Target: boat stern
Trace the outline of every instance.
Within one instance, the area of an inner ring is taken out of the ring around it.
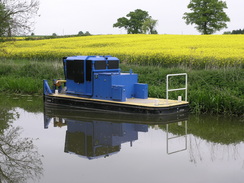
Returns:
[[[54,92],[50,87],[47,80],[43,80],[43,94],[44,96],[49,95],[54,93]]]

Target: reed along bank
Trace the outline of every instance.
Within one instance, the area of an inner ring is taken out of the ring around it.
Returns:
[[[196,114],[205,113],[214,114],[244,116],[244,68],[240,67],[232,67],[200,68],[202,69],[183,66],[176,66],[166,67],[158,65],[157,66],[141,65],[122,62],[120,66],[123,72],[132,69],[134,73],[139,74],[139,83],[147,83],[149,86],[149,97],[155,97],[166,98],[166,75],[174,73],[188,73],[188,100],[190,104],[190,109],[192,113],[198,113]],[[54,78],[59,79],[63,79],[63,67],[62,60],[50,61],[30,60],[24,59],[20,60],[16,59],[2,59],[0,61],[0,93],[7,93],[37,94],[42,95],[42,84],[43,79],[47,79],[51,82]],[[181,86],[183,81],[181,77],[175,77],[171,82],[171,88]],[[180,90],[177,92],[171,92],[169,97],[176,100],[179,95],[183,95]]]

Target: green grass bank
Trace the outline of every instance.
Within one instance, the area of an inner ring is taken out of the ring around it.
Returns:
[[[198,114],[203,113],[218,114],[244,116],[244,69],[236,67],[211,69],[194,69],[186,67],[178,67],[164,68],[161,66],[142,66],[127,64],[121,64],[122,71],[128,71],[132,68],[134,72],[139,74],[139,82],[149,84],[149,97],[160,97],[165,98],[166,94],[165,92],[166,86],[166,75],[174,73],[188,73],[188,100],[190,103],[191,112]],[[18,60],[2,59],[0,62],[0,93],[13,93],[36,94],[42,95],[42,80],[46,79],[50,80],[55,79],[63,79],[63,68],[62,61],[44,61]],[[171,78],[171,83],[170,88],[182,86],[183,78],[181,77]],[[171,92],[169,97],[176,99],[178,95],[184,95],[180,92]]]

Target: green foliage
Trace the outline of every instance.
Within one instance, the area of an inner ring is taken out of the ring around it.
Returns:
[[[224,2],[220,0],[191,0],[191,1],[188,6],[188,7],[192,12],[188,13],[184,13],[183,19],[187,20],[186,21],[186,24],[193,24],[197,25],[195,27],[200,33],[205,34],[212,34],[217,31],[219,31],[224,28],[228,28],[226,22],[230,21],[229,17],[227,16],[223,9],[227,8],[226,2]]]
[[[35,15],[36,15],[39,8],[39,1],[37,0],[26,1],[8,0],[3,0],[5,1],[0,1],[0,19],[1,25],[0,32],[0,36],[6,36],[11,37],[14,35],[26,34],[30,32],[32,30],[33,26],[33,19]]]
[[[239,29],[235,30],[224,32],[224,34],[244,34],[244,29]]]
[[[132,68],[134,72],[139,74],[139,82],[148,83],[149,87],[149,97],[156,97],[165,98],[166,96],[165,92],[166,86],[166,75],[174,73],[188,73],[188,100],[190,104],[190,108],[192,113],[200,114],[204,113],[233,115],[244,116],[244,69],[240,68],[226,68],[203,70],[193,70],[189,68],[179,68],[174,67],[170,68],[164,68],[156,66],[146,66],[128,65],[122,65],[122,69],[125,70]],[[173,83],[172,88],[178,87],[182,87],[179,83],[183,83],[182,77],[177,78]],[[180,95],[184,97],[183,93],[177,92],[171,92],[168,98],[175,99]]]
[[[1,1],[0,4],[0,20],[1,24],[0,29],[0,37],[4,37],[2,36],[6,35],[6,33],[8,29],[10,20],[11,20],[10,16],[7,14],[7,10],[5,6]]]
[[[58,34],[54,33],[53,32],[52,37],[57,37],[57,35]]]
[[[152,19],[151,15],[150,17],[145,20],[142,26],[143,33],[147,34],[145,33],[153,34],[157,34],[157,32],[155,28],[156,24],[157,24],[157,20]]]
[[[39,93],[39,95],[42,91],[42,80],[45,79],[51,80],[57,78],[62,78],[63,76],[63,70],[62,63],[61,61],[57,62],[56,61],[52,62],[46,62],[16,61],[6,60],[0,62],[0,92],[5,92],[9,91],[12,93],[29,93],[27,94]]]
[[[90,36],[91,35],[89,31],[86,31],[84,34],[83,31],[79,31],[78,34],[78,36]]]
[[[78,36],[80,36],[84,35],[83,31],[79,31],[78,34]]]
[[[215,113],[213,114],[224,113],[242,115],[244,114],[244,81],[243,83],[244,78],[244,74],[243,69],[235,68],[228,68],[230,69],[225,69],[202,71],[192,71],[189,75],[190,86],[189,95],[189,101],[195,113]]]
[[[89,31],[87,31],[83,34],[86,36],[90,36],[91,35]]]
[[[136,10],[131,12],[126,15],[126,17],[122,17],[118,19],[117,18],[117,23],[113,24],[113,27],[124,28],[126,29],[128,34],[138,34],[143,33],[142,27],[145,20],[147,20],[149,17],[149,15],[147,11],[144,11],[140,9],[136,9]],[[126,18],[127,17],[129,18]]]
[[[40,93],[42,90],[42,84],[40,80],[28,77],[18,77],[20,78],[12,77],[1,77],[0,80],[1,84],[2,83],[0,87],[0,91],[3,92],[9,91],[12,93],[27,93],[31,94],[36,93]]]
[[[170,68],[158,66],[144,66],[132,65],[125,63],[121,65],[122,71],[127,71],[132,68],[134,73],[138,73],[140,83],[147,83],[149,86],[149,96],[152,97],[166,98],[165,88],[166,90],[166,75],[174,73],[182,73],[186,72],[188,75],[188,100],[190,104],[191,112],[200,114],[201,113],[222,114],[244,116],[244,69],[236,67],[227,68],[209,69],[208,70],[202,69],[198,70],[187,67],[172,67]],[[42,92],[42,82],[44,78],[52,82],[52,79],[64,79],[62,61],[44,62],[38,62],[26,60],[0,60],[0,92],[21,93],[33,94],[38,92],[39,96]],[[176,77],[175,79],[171,79],[171,83],[170,88],[182,87],[183,79],[182,77]],[[180,95],[184,97],[184,92],[180,91],[178,92],[170,92],[169,99],[176,99]]]

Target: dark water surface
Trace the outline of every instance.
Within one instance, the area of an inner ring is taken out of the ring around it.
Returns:
[[[183,115],[158,118],[144,117],[137,115],[123,115],[116,113],[101,114],[94,112],[69,110],[49,108],[44,109],[41,97],[17,95],[12,97],[7,95],[0,97],[0,171],[1,182],[25,182],[30,183],[34,182],[49,183],[74,183],[78,182],[91,183],[160,183],[164,182],[171,183],[185,182],[192,183],[244,183],[244,121],[239,118],[231,118],[220,117]]]

